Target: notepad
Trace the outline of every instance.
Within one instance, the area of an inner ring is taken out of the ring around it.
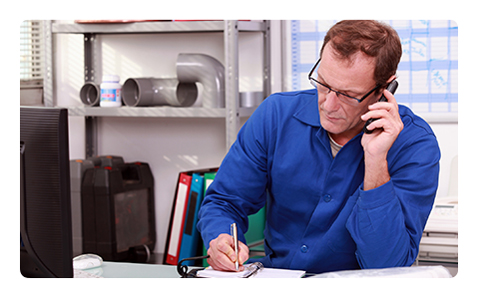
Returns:
[[[252,275],[251,275],[254,268],[252,270],[251,265],[245,265],[245,270],[238,272],[231,272],[214,270],[212,267],[208,267],[203,270],[197,271],[197,277],[210,278],[268,278],[300,278],[305,275],[305,271],[301,270],[278,269],[274,268],[263,268],[262,266]],[[252,264],[257,264],[257,262]]]

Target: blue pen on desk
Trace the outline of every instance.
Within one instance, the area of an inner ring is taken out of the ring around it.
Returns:
[[[240,270],[239,269],[239,256],[238,252],[239,248],[238,245],[238,241],[237,228],[236,223],[232,223],[230,227],[230,231],[231,235],[233,238],[235,254],[236,257],[235,266],[236,271]]]

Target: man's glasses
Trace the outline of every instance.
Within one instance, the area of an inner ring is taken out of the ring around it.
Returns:
[[[320,93],[325,94],[332,92],[336,93],[336,96],[343,102],[349,105],[357,106],[364,100],[372,93],[380,87],[380,85],[376,85],[372,90],[359,99],[348,95],[344,93],[332,89],[328,86],[318,81],[318,79],[312,76],[315,70],[316,70],[320,62],[321,58],[320,57],[309,73],[308,78],[310,82]],[[317,72],[316,75],[317,77]]]

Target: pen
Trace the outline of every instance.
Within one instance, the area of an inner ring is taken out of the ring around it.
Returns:
[[[236,255],[235,268],[237,272],[239,269],[239,265],[238,244],[237,228],[236,223],[232,223],[230,227],[231,234],[233,238],[235,254]]]
[[[260,262],[255,262],[246,266],[246,270],[244,275],[243,278],[249,278],[255,275],[264,268],[263,264]]]

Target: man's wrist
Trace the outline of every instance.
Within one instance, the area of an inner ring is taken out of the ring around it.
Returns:
[[[365,154],[364,160],[365,164],[365,172],[363,189],[366,191],[376,188],[386,183],[390,180],[390,176],[388,170],[388,163],[386,157],[372,157]]]

